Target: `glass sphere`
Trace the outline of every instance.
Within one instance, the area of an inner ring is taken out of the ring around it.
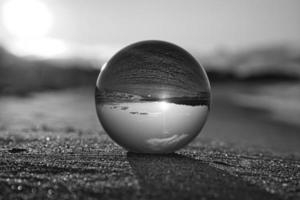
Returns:
[[[193,140],[199,133],[204,125],[208,115],[210,107],[210,85],[205,71],[193,57],[185,50],[173,44],[161,41],[142,41],[126,47],[114,55],[102,68],[96,83],[95,99],[98,118],[107,134],[117,143],[129,151],[141,153],[171,153],[183,147]]]

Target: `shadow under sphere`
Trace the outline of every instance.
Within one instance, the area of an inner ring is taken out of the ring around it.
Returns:
[[[201,161],[177,154],[166,154],[162,155],[146,154],[138,154],[129,152],[127,154],[127,158],[139,182],[140,187],[140,194],[142,199],[239,199],[263,199],[277,199],[277,197],[256,186],[246,182],[241,179]]]

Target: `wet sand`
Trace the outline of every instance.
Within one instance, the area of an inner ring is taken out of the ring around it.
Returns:
[[[264,110],[242,107],[233,101],[237,93],[236,89],[229,90],[229,86],[217,86],[212,88],[212,105],[208,120],[203,129],[196,140],[207,139],[230,144],[247,148],[252,147],[271,150],[277,153],[300,154],[300,127],[293,126],[275,121]],[[5,130],[21,130],[41,128],[48,129],[77,129],[87,132],[104,132],[97,119],[94,98],[94,88],[83,88],[79,89],[53,92],[38,93],[29,97],[24,98],[14,97],[0,97],[0,129]]]

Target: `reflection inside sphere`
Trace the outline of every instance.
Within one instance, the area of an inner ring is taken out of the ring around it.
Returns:
[[[98,117],[104,129],[111,138],[120,145],[129,151],[145,153],[169,153],[179,149],[187,144],[198,135],[204,125],[209,111],[210,101],[210,86],[205,71],[191,55],[180,47],[166,42],[158,41],[144,41],[129,46],[121,50],[104,65],[99,75],[96,85],[95,99]]]

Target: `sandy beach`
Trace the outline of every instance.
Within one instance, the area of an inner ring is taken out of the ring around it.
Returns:
[[[85,197],[92,199],[165,199],[171,197],[175,199],[189,198],[196,199],[299,199],[300,162],[299,157],[300,137],[298,128],[271,120],[264,111],[246,108],[242,108],[231,101],[228,93],[224,94],[223,86],[213,88],[213,101],[212,108],[208,121],[200,135],[189,145],[174,154],[160,155],[142,155],[129,153],[114,143],[105,133],[97,120],[93,96],[93,88],[88,88],[42,93],[38,93],[25,98],[15,97],[1,97],[0,104],[1,111],[0,162],[0,197],[4,199],[13,199],[22,197],[24,199],[40,198],[47,199],[79,199]]]

